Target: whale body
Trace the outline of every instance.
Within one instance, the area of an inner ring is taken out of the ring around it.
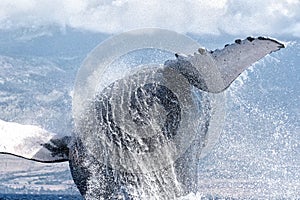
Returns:
[[[114,80],[108,81],[92,89],[90,97],[83,92],[77,91],[75,114],[75,130],[72,136],[60,136],[40,128],[0,120],[0,136],[7,139],[0,142],[0,153],[15,155],[23,158],[45,163],[64,162],[69,162],[71,172],[75,183],[85,199],[174,199],[197,191],[197,166],[201,158],[206,155],[218,138],[222,121],[222,103],[224,96],[213,96],[223,93],[240,74],[255,62],[267,55],[285,47],[281,42],[265,37],[249,37],[243,40],[237,40],[232,44],[227,45],[222,49],[211,51],[203,48],[195,49],[195,53],[188,55],[177,52],[173,59],[166,60],[162,63],[148,64],[130,70]],[[140,38],[152,41],[157,38],[152,38],[153,32],[157,31],[163,34],[174,34],[169,31],[152,29],[144,32]],[[78,73],[95,74],[87,68]],[[188,39],[184,44],[189,45],[198,45]],[[87,85],[82,81],[77,81],[77,85]],[[133,38],[139,38],[137,34],[129,34]],[[121,42],[114,41],[114,45],[121,45]],[[98,81],[104,77],[97,75]]]

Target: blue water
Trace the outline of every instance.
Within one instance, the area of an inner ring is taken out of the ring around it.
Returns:
[[[0,194],[0,200],[35,200],[82,200],[82,197],[77,195],[58,195],[36,194]]]
[[[0,200],[83,200],[83,198],[81,196],[77,195],[60,195],[36,194],[0,194]],[[215,195],[206,195],[200,197],[199,200],[237,200],[237,199],[229,197],[223,197]]]

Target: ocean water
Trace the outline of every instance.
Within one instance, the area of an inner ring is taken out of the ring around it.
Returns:
[[[57,195],[39,194],[40,195],[36,194],[0,194],[0,200],[35,200],[33,199],[42,200],[82,200],[82,197],[77,195]]]
[[[39,194],[0,194],[0,200],[43,200],[83,200],[83,198],[81,196],[77,195],[55,195],[43,194],[37,195]],[[197,200],[235,200],[235,198],[229,197],[225,197],[213,195],[205,195],[200,197],[198,196]],[[190,200],[189,196],[185,198],[182,198],[182,200]]]

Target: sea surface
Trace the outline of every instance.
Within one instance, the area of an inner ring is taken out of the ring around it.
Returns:
[[[0,200],[36,200],[34,199],[41,200],[83,200],[83,198],[81,196],[77,195],[61,195],[35,194],[0,194]],[[199,200],[235,200],[235,198],[228,197],[214,196],[210,195],[207,195],[199,197]],[[188,198],[183,198],[180,200],[190,200],[190,198],[186,197]]]
[[[37,194],[0,194],[0,200],[33,200],[37,199],[38,200],[82,200],[82,197],[78,195],[51,195],[43,194],[45,195]]]

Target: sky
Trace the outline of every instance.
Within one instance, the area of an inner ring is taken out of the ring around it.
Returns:
[[[228,34],[233,35],[259,35],[263,34],[268,36],[277,35],[300,37],[300,0],[282,0],[278,1],[272,0],[237,0],[174,0],[153,0],[149,1],[131,0],[22,0],[0,0],[0,30],[14,30],[20,28],[25,28],[38,29],[42,26],[58,26],[63,30],[68,27],[96,32],[109,33],[119,33],[128,30],[145,27],[155,27],[164,28],[184,33],[192,33],[201,35],[205,34],[214,35]]]

